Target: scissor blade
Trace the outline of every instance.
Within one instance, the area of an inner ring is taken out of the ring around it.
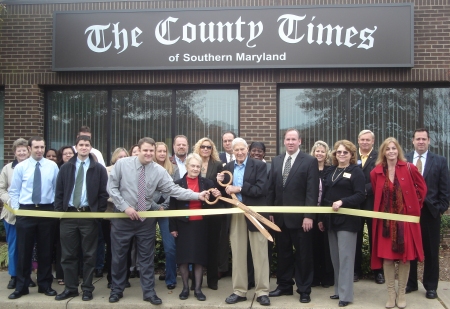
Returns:
[[[264,236],[267,239],[272,242],[273,242],[273,239],[269,232],[267,231],[257,219],[247,213],[244,213],[245,215],[255,226]]]

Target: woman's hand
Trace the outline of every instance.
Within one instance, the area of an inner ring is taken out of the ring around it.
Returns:
[[[318,222],[318,227],[320,231],[324,232],[325,230],[325,228],[323,222]]]
[[[212,195],[216,198],[221,196],[221,192],[216,188],[215,188],[209,192],[213,194]]]
[[[170,232],[173,237],[176,238],[178,235],[178,231],[174,231]]]
[[[342,205],[344,203],[340,200],[337,201],[332,204],[332,209],[337,212]]]

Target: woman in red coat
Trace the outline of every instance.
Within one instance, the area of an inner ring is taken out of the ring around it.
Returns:
[[[400,221],[377,219],[373,219],[373,242],[371,260],[371,269],[378,269],[383,266],[388,292],[388,300],[385,308],[394,308],[397,304],[398,308],[406,308],[405,289],[408,278],[411,260],[423,261],[424,257],[423,253],[421,232],[419,223],[411,223]],[[380,146],[377,164],[370,174],[374,195],[374,211],[415,216],[420,216],[423,199],[419,200],[415,185],[417,185],[417,191],[421,197],[425,197],[427,190],[425,182],[422,176],[414,165],[406,162],[402,149],[395,138],[389,137]],[[395,279],[395,260],[399,260],[398,297],[396,302]]]

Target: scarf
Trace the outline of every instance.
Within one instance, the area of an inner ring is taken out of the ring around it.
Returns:
[[[382,211],[386,213],[403,214],[404,205],[402,192],[396,173],[394,177],[393,190],[390,190],[390,180],[388,176],[388,171],[387,167],[384,167],[385,181],[383,188]],[[404,222],[400,221],[387,220],[383,220],[383,225],[382,236],[386,238],[390,238],[392,243],[391,248],[393,252],[404,253]]]

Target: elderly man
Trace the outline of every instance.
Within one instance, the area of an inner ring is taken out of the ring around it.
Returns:
[[[252,254],[254,267],[255,271],[256,299],[261,305],[266,306],[270,305],[269,292],[269,270],[268,247],[267,240],[246,217],[242,214],[232,214],[230,229],[230,238],[232,253],[232,274],[233,294],[226,298],[226,303],[231,304],[247,300],[246,295],[248,290],[247,265],[247,250],[249,241]],[[225,165],[224,169],[230,171],[233,175],[233,181],[232,185],[227,186],[225,190],[228,195],[235,194],[238,199],[246,205],[266,205],[265,195],[266,165],[261,161],[248,157],[248,146],[245,140],[241,138],[235,138],[232,143],[232,147],[235,160]],[[218,173],[217,179],[222,182],[225,176]]]
[[[132,237],[135,237],[140,265],[140,280],[144,299],[154,305],[162,304],[162,300],[156,295],[154,277],[154,265],[156,222],[155,218],[141,218],[139,214],[144,211],[160,209],[159,205],[153,202],[153,195],[156,190],[181,200],[203,200],[209,196],[209,192],[194,193],[193,191],[184,189],[174,184],[172,178],[163,167],[152,161],[155,154],[155,142],[152,138],[144,137],[138,143],[140,151],[138,156],[123,158],[116,163],[110,173],[108,181],[107,190],[114,203],[117,211],[124,212],[128,215],[130,219],[111,219],[111,243],[113,255],[112,260],[112,285],[109,303],[118,302],[122,298],[127,279],[127,254]]]

